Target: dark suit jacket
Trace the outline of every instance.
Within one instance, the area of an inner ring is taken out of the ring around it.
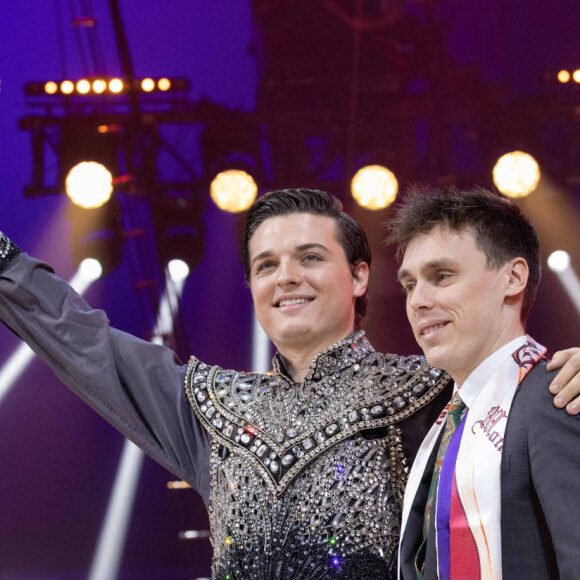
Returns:
[[[556,579],[575,580],[580,578],[580,417],[573,417],[553,406],[553,397],[547,389],[555,373],[547,373],[545,362],[539,362],[524,379],[516,392],[506,428],[501,467],[501,508],[502,564],[504,580],[539,580]],[[400,565],[402,578],[415,580],[414,557],[422,535],[422,516],[434,461],[435,450],[427,467],[427,471],[416,495],[401,542],[401,554]],[[426,580],[437,579],[433,566],[434,545],[430,542],[426,558]]]

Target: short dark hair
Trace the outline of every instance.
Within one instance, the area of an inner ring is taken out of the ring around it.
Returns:
[[[401,259],[409,243],[419,234],[426,234],[439,225],[457,232],[469,229],[474,231],[476,245],[485,254],[487,267],[491,269],[497,269],[515,257],[523,257],[528,264],[529,274],[522,305],[521,320],[525,323],[534,302],[541,276],[540,247],[536,231],[517,206],[503,196],[478,187],[462,191],[451,188],[442,188],[416,187],[409,190],[395,217],[389,224],[390,232],[386,242],[395,244],[397,248],[397,258]]]
[[[242,250],[245,274],[245,278],[249,283],[251,276],[251,271],[249,249],[249,243],[256,230],[263,222],[269,218],[297,213],[306,213],[330,217],[335,220],[337,240],[343,248],[346,258],[352,269],[361,262],[366,262],[370,268],[371,260],[371,252],[365,232],[359,224],[350,216],[343,211],[342,203],[334,196],[324,191],[300,188],[302,189],[287,189],[272,191],[259,198],[249,209],[246,219],[242,242]],[[359,328],[366,314],[368,302],[368,291],[363,296],[357,297],[355,304],[355,329]]]

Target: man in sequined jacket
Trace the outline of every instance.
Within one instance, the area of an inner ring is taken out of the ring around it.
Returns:
[[[428,366],[423,358],[377,354],[359,329],[366,307],[366,293],[371,257],[365,234],[358,224],[341,210],[340,202],[327,193],[309,190],[284,190],[261,197],[249,211],[244,238],[244,264],[258,319],[278,349],[271,374],[241,373],[206,364],[193,357],[187,366],[177,362],[172,351],[109,327],[105,312],[93,309],[46,265],[23,254],[7,237],[0,234],[0,320],[37,351],[64,383],[134,443],[201,494],[210,512],[214,549],[213,578],[223,580],[394,578],[402,499],[408,467],[424,435],[449,398],[452,386],[447,374]]]

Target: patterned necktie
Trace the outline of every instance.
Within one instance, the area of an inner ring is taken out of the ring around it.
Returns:
[[[453,398],[449,406],[444,425],[442,438],[437,453],[436,460],[427,500],[424,517],[423,536],[423,541],[417,553],[416,562],[416,569],[418,577],[422,577],[426,547],[427,538],[434,499],[436,498],[442,464],[448,447],[453,435],[460,423],[466,409],[466,405],[461,399],[458,391]]]

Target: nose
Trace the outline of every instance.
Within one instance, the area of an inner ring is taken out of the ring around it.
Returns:
[[[408,306],[414,310],[429,309],[432,305],[432,297],[428,284],[418,281],[408,297]]]
[[[301,279],[301,271],[299,265],[290,260],[280,262],[277,273],[277,284],[282,287],[296,285],[300,283]]]

